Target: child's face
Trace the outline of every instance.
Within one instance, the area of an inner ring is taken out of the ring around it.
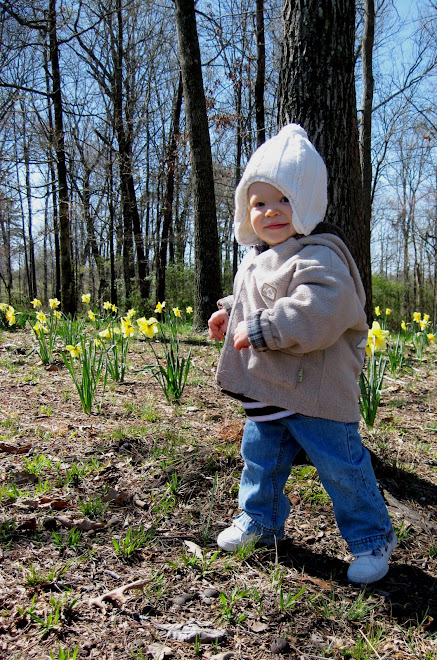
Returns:
[[[253,229],[257,236],[271,247],[275,246],[285,241],[297,233],[292,222],[292,209],[289,200],[275,187],[268,183],[262,182],[256,182],[250,185],[248,192],[248,198],[251,224]]]

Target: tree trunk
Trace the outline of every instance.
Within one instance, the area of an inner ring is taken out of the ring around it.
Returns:
[[[370,229],[364,222],[354,73],[355,3],[349,0],[284,0],[283,9],[284,30],[279,81],[278,122],[280,126],[290,122],[301,124],[324,159],[328,169],[328,204],[326,220],[339,226],[348,237],[353,255],[358,265],[367,295],[367,313],[370,320],[372,307],[371,294]]]
[[[64,313],[73,315],[76,311],[76,298],[71,256],[71,240],[69,210],[69,201],[63,122],[63,105],[62,101],[56,19],[56,0],[50,0],[49,10],[50,59],[52,71],[52,98],[54,111],[55,147],[58,179],[59,209],[61,281],[61,302]]]
[[[83,192],[82,190],[82,201],[88,242],[91,254],[94,260],[96,267],[99,281],[98,298],[100,301],[106,284],[104,261],[100,253],[97,241],[93,219],[90,210],[91,206],[90,199],[90,184],[91,170],[85,166],[85,162],[82,163],[85,169]],[[90,264],[90,269],[92,268],[92,264]]]
[[[113,195],[114,185],[112,154],[112,150],[108,150],[108,174],[107,178],[108,200],[109,226],[109,240],[110,262],[110,299],[113,304],[117,305],[117,292],[115,280],[116,280],[115,256],[114,251],[114,241],[115,225],[114,221],[115,215]]]
[[[365,0],[364,9],[365,13],[364,28],[362,43],[362,66],[363,80],[362,109],[360,129],[360,155],[362,178],[363,212],[363,225],[370,241],[372,209],[372,188],[373,184],[371,151],[372,137],[372,119],[374,86],[373,69],[373,54],[375,19],[375,7],[374,0]],[[371,321],[373,310],[371,304],[368,308],[368,316]],[[366,292],[368,297],[370,292]]]
[[[257,54],[257,73],[255,85],[255,112],[257,132],[257,147],[265,142],[265,124],[264,101],[265,73],[265,42],[264,19],[264,0],[256,0],[256,32]]]
[[[373,95],[374,86],[373,69],[373,51],[375,19],[375,11],[374,0],[365,0],[364,10],[365,12],[364,29],[362,41],[362,68],[363,78],[362,111],[360,127],[360,152],[362,176],[363,196],[363,205],[364,221],[370,228],[372,204],[372,174],[371,151],[372,123]]]
[[[50,233],[49,224],[49,195],[46,195],[45,199],[44,218],[44,226],[43,249],[43,300],[45,305],[47,305],[49,297],[48,286],[48,268],[49,258],[48,241]]]
[[[122,2],[117,3],[117,42],[114,48],[114,76],[115,80],[114,101],[114,113],[116,133],[119,151],[121,190],[124,224],[123,247],[123,261],[126,299],[130,296],[135,276],[134,243],[136,252],[140,294],[141,298],[147,299],[149,291],[149,286],[147,278],[147,260],[144,249],[140,219],[136,197],[132,166],[132,135],[129,127],[130,117],[128,107],[123,101],[124,97],[123,90],[127,83],[123,79],[124,56],[123,33],[123,21]],[[126,128],[124,117],[126,113],[127,126]]]
[[[48,103],[47,104],[48,126],[48,166],[50,174],[52,206],[53,210],[53,225],[55,256],[55,279],[54,294],[56,298],[61,299],[61,276],[60,253],[60,240],[59,229],[58,206],[55,170],[53,156],[53,151],[55,147],[53,141],[54,131],[52,109],[50,98],[50,77],[47,56],[47,50],[51,49],[48,44],[48,48],[44,50],[44,69]]]
[[[27,136],[26,123],[26,113],[24,104],[21,102],[21,108],[23,115],[22,133],[23,137],[23,146],[25,169],[26,197],[28,216],[28,227],[27,227],[29,243],[28,252],[28,264],[29,270],[28,275],[29,297],[32,299],[36,297],[37,291],[35,257],[35,248],[34,244],[32,223],[33,219],[32,198],[31,187],[30,164],[30,149]]]
[[[195,271],[194,275],[195,301],[194,326],[199,329],[206,327],[209,316],[216,308],[216,300],[221,297],[220,267],[213,171],[210,140],[202,73],[200,53],[194,6],[194,0],[176,0],[175,4],[179,49],[187,123],[190,146],[193,177],[194,233]]]
[[[179,134],[179,125],[182,103],[183,90],[182,85],[182,78],[180,74],[177,89],[173,103],[171,129],[168,151],[166,161],[166,177],[164,198],[163,205],[163,218],[161,234],[161,240],[157,262],[156,302],[162,302],[165,298],[166,279],[165,275],[167,263],[167,258],[168,244],[172,219],[174,191],[175,172],[177,160],[177,138]]]
[[[241,58],[239,65],[239,76],[235,83],[235,95],[237,123],[236,126],[236,150],[235,173],[235,186],[236,188],[241,178],[241,166],[242,158],[243,136],[242,95],[242,88],[243,84],[242,79],[242,73],[243,61]],[[233,221],[231,218],[231,225],[232,229],[231,233],[232,239],[232,268],[233,278],[235,278],[238,268],[238,244],[235,238],[233,230]]]
[[[4,257],[5,270],[4,274],[0,269],[0,277],[3,282],[6,289],[8,303],[11,304],[13,278],[12,277],[11,248],[11,216],[8,208],[9,204],[3,196],[0,196],[0,224],[3,248],[2,249]]]

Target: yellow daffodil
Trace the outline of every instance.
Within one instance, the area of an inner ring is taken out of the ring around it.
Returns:
[[[114,304],[111,305],[111,310],[115,313],[116,313],[118,309],[116,305]]]
[[[391,308],[386,308],[385,313],[386,316],[389,316],[392,312]]]
[[[132,308],[130,309],[129,309],[127,313],[126,318],[130,319],[136,314],[136,310]]]
[[[382,351],[386,349],[386,339],[389,334],[389,331],[383,330],[378,322],[374,321],[371,328],[368,332],[368,339],[367,343],[366,350],[367,355],[371,355],[373,352],[377,352]]]
[[[424,314],[423,316],[423,320],[427,322],[431,319],[430,318],[428,314]]]
[[[113,309],[112,308],[112,303],[108,302],[110,301],[105,301],[103,304],[103,308],[107,310]]]
[[[73,358],[77,358],[80,356],[81,352],[81,348],[80,344],[75,345],[77,346],[72,345],[68,345],[66,346],[66,350],[68,350]]]
[[[188,314],[192,314],[193,312],[193,308],[190,306],[189,305],[186,309],[186,313]]]
[[[375,308],[375,315],[379,317],[381,312],[380,313],[380,308],[381,307],[377,306]]]
[[[164,308],[166,304],[164,300],[164,302],[159,302],[156,304],[155,313],[162,313]]]
[[[96,318],[96,317],[93,311],[91,310],[89,310],[88,313],[88,317],[91,322],[94,322]]]
[[[137,323],[141,332],[151,340],[158,331],[158,327],[157,326],[158,322],[156,318],[152,317],[148,319],[144,317],[137,319]]]
[[[122,329],[122,331],[123,337],[127,339],[134,334],[134,328],[131,326],[127,326]]]
[[[414,312],[413,314],[413,318],[415,322],[420,323],[421,318],[421,314],[418,312]]]
[[[420,329],[423,331],[426,327],[428,325],[428,321],[423,318],[420,322]]]
[[[6,319],[8,320],[9,326],[13,326],[14,325],[16,321],[15,312],[14,308],[11,306],[9,306],[6,312]]]
[[[99,332],[99,336],[103,338],[104,339],[110,339],[111,337],[111,332],[109,327]]]
[[[36,316],[38,321],[43,324],[44,324],[47,322],[47,318],[44,312],[40,311]]]
[[[434,342],[435,341],[435,337],[432,333],[428,333],[427,336],[427,337],[430,342]]]
[[[175,317],[179,318],[181,317],[181,313],[178,307],[174,307],[172,310],[175,316]]]
[[[124,338],[128,338],[134,334],[134,329],[132,326],[129,318],[126,317],[121,319],[121,334],[122,332]]]
[[[82,297],[82,302],[86,304],[88,304],[90,303],[91,295],[90,293],[86,294],[83,294]]]
[[[402,320],[401,324],[401,328],[405,331],[407,330],[407,328],[406,324],[404,320]]]
[[[60,302],[57,298],[53,298],[49,299],[49,304],[50,308],[54,310],[58,308],[59,307],[61,303]]]
[[[33,327],[33,329],[38,336],[40,336],[43,334],[48,334],[48,329],[44,324],[37,322]]]
[[[8,310],[9,306],[7,303],[0,303],[0,311],[2,311],[6,312]]]
[[[36,298],[33,298],[35,299],[31,301],[32,306],[33,304],[34,309],[38,308],[42,306],[42,304],[40,300]]]
[[[62,318],[62,313],[58,310],[54,310],[53,314],[58,320]]]
[[[97,347],[101,347],[103,345],[100,339],[96,338],[95,337],[94,342],[95,346]]]

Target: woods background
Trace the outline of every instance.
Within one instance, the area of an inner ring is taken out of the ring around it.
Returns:
[[[0,301],[25,305],[33,298],[60,297],[65,313],[78,310],[81,293],[90,292],[93,299],[148,310],[163,298],[195,306],[195,324],[201,328],[221,292],[228,293],[241,255],[232,233],[234,188],[252,151],[288,120],[302,123],[327,162],[330,179],[330,218],[348,232],[369,294],[372,269],[374,300],[393,309],[395,317],[411,315],[416,308],[437,320],[437,170],[435,161],[437,128],[435,97],[437,6],[433,0],[410,3],[387,0],[357,2],[294,0],[246,0],[153,2],[146,0],[18,0],[0,3]]]

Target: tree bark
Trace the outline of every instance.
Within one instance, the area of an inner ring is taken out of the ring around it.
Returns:
[[[373,68],[373,54],[375,19],[375,7],[374,0],[365,0],[364,7],[365,16],[364,21],[364,29],[362,41],[362,66],[363,80],[362,107],[360,129],[360,155],[362,178],[363,212],[363,224],[370,241],[370,232],[372,212],[372,191],[373,183],[371,150],[372,138],[372,120],[374,87]],[[368,311],[371,312],[372,306]]]
[[[255,85],[255,112],[257,132],[257,147],[265,142],[265,123],[264,100],[265,74],[265,42],[264,19],[264,0],[256,0],[256,32],[257,54],[257,73]]]
[[[67,180],[67,173],[63,121],[63,105],[61,89],[61,80],[59,62],[59,55],[57,35],[57,25],[56,0],[49,0],[49,50],[52,73],[52,98],[54,111],[55,147],[58,181],[59,211],[60,246],[61,282],[61,302],[64,313],[73,315],[76,311],[76,301],[75,288],[71,258],[71,241],[69,207],[69,198]]]
[[[25,169],[26,199],[27,203],[28,227],[27,227],[29,243],[28,248],[28,279],[29,297],[32,299],[36,297],[37,293],[35,254],[35,249],[33,235],[33,217],[30,168],[30,150],[29,141],[27,136],[26,123],[26,112],[24,103],[22,101],[21,108],[23,117],[22,120],[23,150]]]
[[[183,90],[182,85],[182,78],[180,74],[177,89],[173,103],[171,129],[170,137],[166,162],[166,173],[165,189],[163,207],[163,218],[161,234],[161,239],[157,263],[156,302],[162,302],[165,298],[167,257],[169,236],[172,219],[174,192],[175,172],[177,160],[177,140],[179,133],[179,126],[182,103]]]
[[[370,320],[372,307],[371,296],[370,228],[365,225],[363,214],[362,184],[359,149],[354,70],[355,2],[348,0],[284,0],[283,9],[284,33],[282,48],[279,88],[278,122],[280,126],[290,122],[301,124],[324,159],[328,170],[328,204],[326,220],[339,226],[348,237],[352,252],[360,270],[367,296],[367,313]]]
[[[2,246],[4,269],[4,273],[0,268],[0,278],[3,282],[6,289],[8,302],[11,305],[12,293],[12,285],[13,281],[12,272],[11,247],[11,214],[9,208],[10,204],[8,200],[0,194],[0,226],[2,238]]]
[[[194,0],[175,0],[176,19],[186,116],[190,146],[193,177],[194,241],[195,264],[194,269],[195,299],[194,326],[199,329],[206,327],[209,316],[216,308],[216,300],[221,297],[220,269],[218,236],[211,147],[202,74],[200,52],[195,15]]]
[[[60,253],[60,247],[59,224],[55,169],[53,155],[54,146],[53,141],[54,131],[52,107],[50,100],[50,78],[48,60],[47,60],[49,45],[44,50],[44,63],[45,79],[47,94],[48,139],[48,145],[47,149],[48,157],[48,167],[50,175],[50,184],[52,203],[54,244],[55,252],[55,264],[54,268],[55,274],[55,280],[54,293],[56,298],[61,299],[61,276]]]

